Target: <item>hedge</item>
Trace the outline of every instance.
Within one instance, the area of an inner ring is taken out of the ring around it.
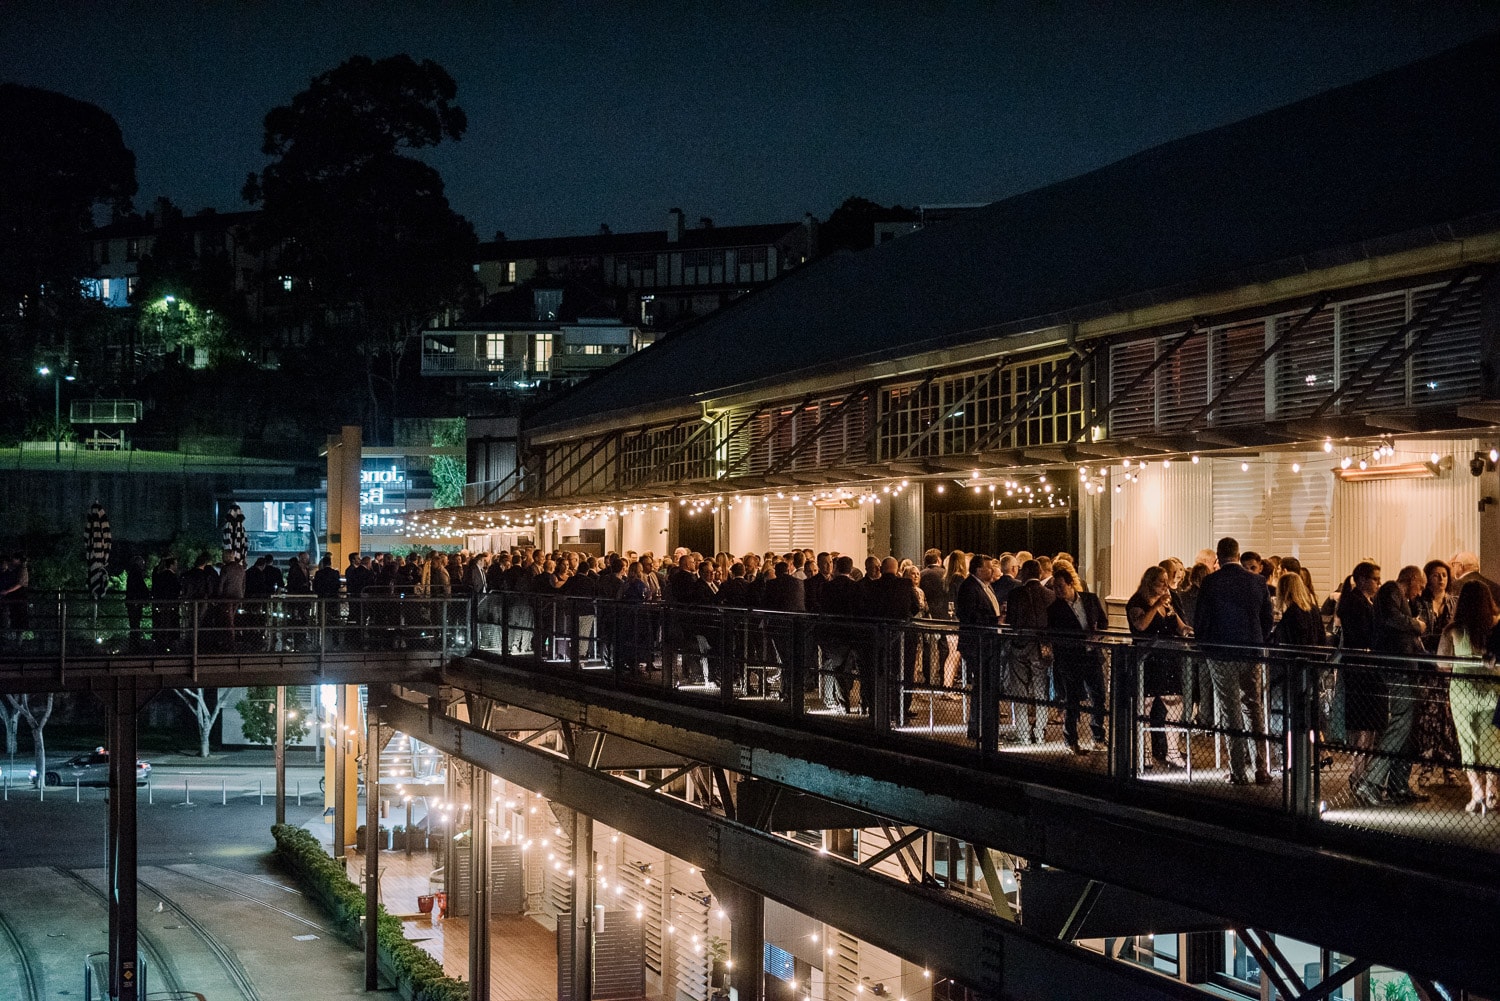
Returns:
[[[348,878],[343,865],[330,857],[316,838],[301,827],[283,824],[272,826],[276,857],[302,884],[305,890],[330,914],[341,937],[355,945],[362,945],[361,927],[365,906],[365,894]],[[401,919],[387,913],[382,904],[377,911],[377,949],[382,966],[388,968],[402,993],[416,1001],[470,1001],[469,985],[444,974],[441,964],[404,937]]]

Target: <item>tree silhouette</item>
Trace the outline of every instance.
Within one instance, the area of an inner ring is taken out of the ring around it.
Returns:
[[[472,284],[472,262],[477,242],[471,225],[450,208],[439,172],[407,153],[461,138],[468,123],[455,102],[456,84],[438,64],[401,55],[375,61],[360,55],[317,77],[288,104],[266,114],[263,152],[275,160],[246,181],[244,198],[263,207],[259,238],[279,255],[278,271],[290,282],[285,304],[333,349],[352,348],[361,354],[371,410],[366,419],[371,441],[379,441],[389,411],[381,411],[382,388],[394,404],[395,383],[408,339],[442,309],[459,303]]]

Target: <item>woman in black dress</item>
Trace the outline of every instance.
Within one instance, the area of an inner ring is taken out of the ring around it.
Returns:
[[[1179,748],[1177,730],[1168,728],[1167,723],[1180,723],[1182,718],[1183,672],[1184,659],[1178,651],[1149,649],[1156,640],[1175,638],[1188,633],[1188,627],[1175,609],[1169,571],[1159,565],[1147,568],[1126,607],[1127,619],[1132,636],[1148,648],[1141,663],[1143,697],[1148,701],[1147,715],[1153,764],[1156,769],[1182,768],[1185,763]]]
[[[1415,723],[1413,745],[1422,762],[1418,779],[1418,785],[1455,784],[1455,773],[1460,759],[1457,733],[1449,707],[1448,674],[1423,664],[1423,693]],[[1435,653],[1443,633],[1454,620],[1458,588],[1453,585],[1452,572],[1447,563],[1435,559],[1426,563],[1423,568],[1427,583],[1422,593],[1414,602],[1416,615],[1427,624],[1422,639],[1424,649]]]

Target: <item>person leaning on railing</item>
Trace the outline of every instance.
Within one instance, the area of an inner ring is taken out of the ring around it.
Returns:
[[[1496,628],[1497,610],[1489,588],[1481,582],[1471,581],[1462,585],[1451,623],[1442,633],[1437,651],[1439,656],[1465,659],[1468,663],[1456,669],[1449,687],[1449,700],[1457,732],[1461,760],[1471,789],[1471,798],[1464,810],[1470,813],[1495,810],[1500,801],[1500,730],[1496,729],[1497,681],[1496,655],[1500,652],[1500,631]]]
[[[1327,638],[1323,620],[1315,600],[1302,577],[1297,572],[1284,572],[1277,579],[1276,587],[1277,597],[1276,602],[1280,615],[1270,639],[1277,646],[1299,648],[1327,646]],[[1305,669],[1299,657],[1292,655],[1272,658],[1269,663],[1268,680],[1272,733],[1279,737],[1282,732],[1279,722],[1285,718],[1292,678],[1288,671]],[[1320,710],[1314,726],[1321,731],[1325,715],[1321,710],[1324,703],[1325,684],[1320,670],[1315,692]]]
[[[1367,772],[1367,783],[1390,803],[1411,803],[1427,801],[1428,797],[1410,789],[1414,724],[1424,689],[1416,673],[1422,665],[1424,650],[1420,641],[1426,624],[1412,613],[1414,600],[1420,595],[1426,582],[1420,566],[1408,565],[1399,570],[1397,579],[1382,584],[1374,600],[1375,626],[1374,651],[1399,659],[1397,669],[1386,667],[1387,716],[1377,744],[1378,753]]]
[[[1174,607],[1169,570],[1157,564],[1146,569],[1136,591],[1127,603],[1126,612],[1130,633],[1148,646],[1140,664],[1143,697],[1148,701],[1148,718],[1151,754],[1155,767],[1159,770],[1185,767],[1185,760],[1179,745],[1179,730],[1167,727],[1169,722],[1181,723],[1184,689],[1183,669],[1186,662],[1177,649],[1152,649],[1153,641],[1176,639],[1191,631]]]

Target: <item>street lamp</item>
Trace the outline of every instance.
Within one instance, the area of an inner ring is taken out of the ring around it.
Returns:
[[[60,464],[60,446],[61,432],[60,409],[60,381],[74,381],[75,375],[53,370],[44,364],[38,368],[38,373],[44,377],[50,376],[54,383],[54,426],[55,448],[55,462]]]

